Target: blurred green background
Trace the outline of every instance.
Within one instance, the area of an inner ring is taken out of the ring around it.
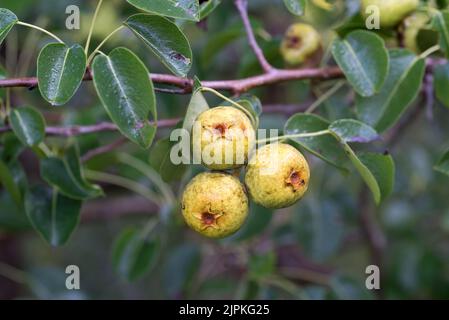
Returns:
[[[392,153],[396,164],[396,183],[393,195],[379,207],[375,207],[357,175],[345,175],[307,153],[312,170],[311,187],[303,201],[291,208],[274,212],[252,205],[250,218],[242,229],[231,238],[219,241],[202,238],[185,226],[177,203],[167,203],[162,209],[122,188],[103,184],[107,197],[84,204],[81,223],[66,246],[53,249],[31,230],[23,214],[17,211],[7,193],[0,188],[0,299],[30,298],[111,299],[234,299],[387,299],[449,298],[449,178],[433,170],[433,165],[449,144],[449,112],[436,102],[429,107],[419,98],[405,117],[408,125],[400,125],[393,140],[387,136],[375,144],[376,151]],[[194,67],[190,74],[204,80],[233,79],[261,73],[258,64],[248,46],[240,20],[232,1],[224,0],[203,24],[180,22],[191,43],[194,54]],[[46,27],[65,39],[84,45],[96,1],[76,0],[2,0],[0,6],[14,11],[21,20]],[[92,83],[86,83],[67,106],[55,108],[46,104],[37,91],[17,88],[12,90],[13,105],[33,105],[43,112],[49,124],[93,124],[108,119],[95,94]],[[317,90],[323,90],[330,85],[298,81],[251,90],[271,112],[262,115],[262,128],[281,128],[289,116],[313,101]],[[280,0],[252,0],[249,10],[259,41],[271,63],[283,68],[278,50],[280,39],[288,26],[298,20],[287,11]],[[114,262],[113,245],[131,228],[142,228],[152,222],[157,223],[150,234],[156,246],[144,277],[131,281]],[[36,55],[49,39],[28,29],[16,26],[0,49],[0,62],[11,77],[34,76]],[[340,1],[335,10],[327,11],[311,5],[307,17],[322,34],[326,49],[334,34],[332,30],[357,8],[358,1]],[[94,45],[98,43],[127,17],[137,11],[123,0],[107,0],[103,8],[94,35]],[[349,87],[344,87],[318,109],[320,114],[330,119],[354,116]],[[145,61],[151,72],[169,73],[130,33],[124,32],[108,43],[104,51],[119,45],[131,48]],[[118,162],[113,152],[87,162],[90,169],[113,172],[153,187],[138,173]],[[158,93],[157,98],[159,119],[182,117],[190,97]],[[78,137],[82,153],[118,138],[118,133],[101,133]],[[382,290],[370,291],[365,288],[365,268],[372,264],[380,265]],[[65,287],[65,267],[76,264],[81,270],[81,291],[68,291]],[[81,8],[81,31],[65,30],[66,6],[75,4]],[[178,196],[189,178],[204,169],[193,167],[169,185]],[[21,157],[30,181],[36,178],[36,160],[26,151]],[[129,143],[119,149],[148,161],[154,148],[146,153]],[[64,145],[65,139],[51,138],[49,144]],[[159,139],[168,136],[171,131],[165,129],[158,132]],[[7,144],[8,136],[3,134],[2,144]],[[211,104],[220,102],[208,95]]]

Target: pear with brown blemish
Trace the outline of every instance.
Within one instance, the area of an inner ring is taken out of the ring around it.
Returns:
[[[293,205],[303,197],[308,188],[310,176],[310,170],[307,161],[301,153],[291,145],[279,143],[267,145],[257,150],[255,154],[249,161],[245,179],[246,186],[253,201],[267,208],[283,208]]]
[[[194,177],[186,187],[182,197],[182,214],[187,224],[193,229],[203,235],[212,238],[221,238],[229,236],[239,230],[245,221],[249,210],[249,202],[244,187],[237,178],[229,174],[220,172],[205,172]]]

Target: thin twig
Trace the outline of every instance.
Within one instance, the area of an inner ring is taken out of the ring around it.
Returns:
[[[53,136],[63,136],[68,137],[87,134],[102,132],[114,131],[118,130],[115,124],[108,122],[103,122],[93,125],[79,126],[79,125],[64,127],[53,127],[51,126],[46,128],[46,134]],[[166,119],[158,120],[157,124],[159,128],[174,127],[181,119],[179,118],[174,118],[170,119]],[[12,130],[10,126],[0,127],[0,133],[8,132]]]
[[[261,66],[265,73],[270,73],[274,69],[266,59],[264,55],[262,50],[258,44],[251,26],[247,10],[247,0],[236,0],[235,3],[243,22],[248,39],[249,44],[251,48],[256,56]]]
[[[108,122],[101,122],[97,124],[81,126],[81,125],[68,126],[66,127],[52,126],[46,127],[46,134],[52,136],[59,136],[68,137],[103,132],[112,132],[118,130],[115,124]],[[286,105],[281,104],[277,105],[266,105],[263,109],[265,113],[273,113],[284,114],[288,116],[295,113],[304,111],[306,107],[305,105]],[[167,128],[172,127],[179,123],[182,119],[180,118],[171,118],[169,119],[162,119],[157,121],[158,128]],[[3,127],[0,127],[0,134],[11,131],[12,130],[10,126]]]

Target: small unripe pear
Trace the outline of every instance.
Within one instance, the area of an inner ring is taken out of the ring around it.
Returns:
[[[271,144],[258,149],[254,156],[250,158],[245,178],[245,182],[252,200],[257,203],[267,208],[284,208],[292,205],[301,199],[307,190],[310,177],[310,170],[307,162],[303,155],[296,149],[290,145],[286,144]]]
[[[385,28],[394,27],[400,22],[408,15],[417,9],[420,0],[362,0],[361,4],[361,12],[366,18],[372,13],[367,8],[371,6],[375,6],[378,8],[380,16],[380,26]]]
[[[301,23],[297,23],[290,26],[287,30],[281,45],[280,51],[284,59],[288,65],[295,66],[301,65],[309,59],[313,58],[314,54],[320,51],[321,47],[321,38],[318,32],[310,25]]]
[[[192,137],[193,141],[194,152],[197,158],[201,157],[202,164],[211,170],[225,170],[238,168],[247,163],[248,155],[255,143],[255,130],[248,116],[242,111],[233,107],[226,106],[213,108],[206,111],[199,115],[195,124]]]
[[[249,210],[249,202],[243,185],[237,178],[229,174],[218,172],[205,172],[194,177],[186,187],[182,197],[182,214],[187,224],[196,231],[207,237],[216,238],[221,238],[229,236],[239,230],[245,221]]]

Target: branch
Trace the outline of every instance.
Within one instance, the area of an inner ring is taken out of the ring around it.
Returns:
[[[54,136],[63,136],[68,137],[80,135],[100,132],[117,131],[118,129],[115,124],[108,122],[102,122],[94,125],[78,126],[79,125],[64,127],[46,127],[46,134]],[[174,118],[172,119],[166,119],[158,120],[157,124],[159,128],[163,128],[175,126],[181,119],[179,118]],[[11,126],[6,126],[1,128],[0,129],[0,133],[11,131]]]
[[[247,35],[248,41],[250,46],[257,58],[261,66],[265,73],[270,73],[274,69],[266,59],[261,48],[259,47],[249,20],[247,9],[247,0],[235,0],[235,4],[239,12],[243,22]]]
[[[294,80],[311,79],[317,79],[326,80],[344,77],[342,71],[337,67],[328,67],[326,68],[294,69],[288,70],[273,69],[270,73],[241,79],[233,80],[202,81],[203,86],[212,88],[218,90],[223,90],[230,91],[234,93],[241,93],[257,87]],[[182,91],[176,91],[176,93],[191,93],[193,86],[193,80],[165,74],[151,74],[150,78],[155,83],[170,85],[184,90]],[[25,87],[31,89],[37,88],[38,82],[36,77],[30,77],[26,78],[13,78],[0,80],[0,88],[15,87]],[[88,81],[92,80],[90,73],[87,73],[83,80]],[[168,89],[162,89],[165,93]]]
[[[57,136],[68,137],[103,132],[113,132],[118,130],[115,124],[108,122],[102,122],[97,124],[82,126],[78,125],[63,127],[57,126],[52,126],[46,127],[46,134],[52,136]],[[308,105],[306,104],[302,105],[277,104],[273,105],[266,105],[263,109],[265,113],[275,113],[282,114],[289,116],[295,113],[304,111]],[[178,122],[182,120],[181,118],[171,118],[169,119],[163,119],[157,121],[158,128],[167,128],[175,126]],[[10,126],[0,127],[0,134],[11,131],[12,130]]]

